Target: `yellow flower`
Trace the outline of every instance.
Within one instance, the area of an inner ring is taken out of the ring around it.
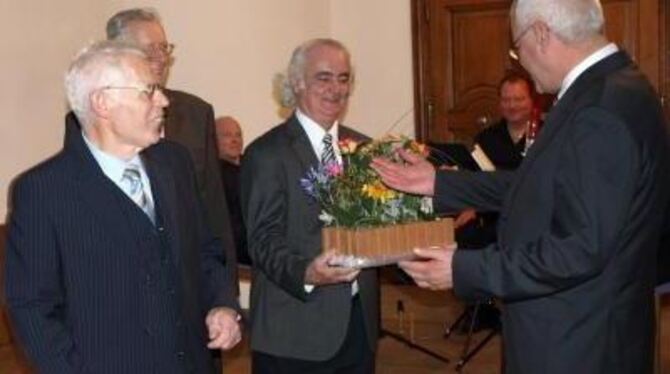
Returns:
[[[345,138],[338,143],[340,150],[342,154],[353,154],[356,150],[359,144],[354,140],[349,138]]]
[[[362,190],[363,194],[371,198],[379,201],[383,203],[396,197],[397,196],[395,191],[389,189],[383,184],[379,181],[375,181],[375,182],[371,184],[367,184],[363,185]]]

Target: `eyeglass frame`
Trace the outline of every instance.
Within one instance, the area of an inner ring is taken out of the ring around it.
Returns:
[[[154,43],[148,45],[143,48],[148,55],[154,55],[159,53],[166,56],[171,56],[176,46],[172,43]]]
[[[115,86],[109,85],[101,87],[99,90],[119,89],[124,90],[129,89],[133,89],[138,91],[146,95],[148,99],[153,100],[154,96],[157,91],[163,92],[164,88],[162,84],[158,83],[153,83],[145,86],[146,87],[136,86]]]
[[[535,24],[535,22],[529,24],[516,38],[512,40],[512,45],[509,49],[508,53],[511,58],[517,61],[521,60],[520,59],[519,52],[520,48],[519,43],[520,43],[522,38],[528,33]]]

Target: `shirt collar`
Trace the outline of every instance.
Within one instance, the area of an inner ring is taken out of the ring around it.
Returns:
[[[133,165],[139,169],[141,175],[144,175],[144,168],[141,159],[138,154],[134,155],[130,160],[124,160],[103,151],[96,145],[89,140],[84,132],[82,130],[82,135],[85,143],[105,175],[113,181],[118,183],[121,179],[124,171],[129,165]]]
[[[610,43],[594,52],[574,67],[570,71],[563,80],[561,88],[556,99],[560,99],[581,74],[601,60],[615,53],[619,50],[615,43]]]
[[[323,150],[323,139],[326,133],[331,133],[333,140],[333,146],[336,157],[340,162],[341,158],[338,145],[337,145],[339,130],[339,121],[335,121],[328,131],[305,114],[301,110],[296,107],[296,118],[306,133],[309,139],[313,149],[319,159],[321,157]]]

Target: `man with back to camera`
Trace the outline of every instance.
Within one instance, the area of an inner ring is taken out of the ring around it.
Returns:
[[[247,147],[243,158],[241,176],[242,207],[249,238],[249,251],[253,264],[250,318],[251,330],[252,368],[255,373],[373,373],[379,325],[379,290],[376,269],[360,270],[328,266],[337,257],[333,251],[321,253],[320,206],[309,198],[298,182],[310,168],[322,163],[341,161],[337,139],[350,138],[362,140],[364,136],[338,123],[346,110],[353,77],[349,53],[341,43],[332,39],[313,39],[295,49],[289,63],[284,93],[285,103],[296,107],[292,116],[257,139]]]
[[[419,159],[406,154],[410,167],[376,159],[375,167],[390,186],[417,193],[433,196],[438,210],[446,211],[470,205],[480,210],[501,210],[497,243],[480,251],[416,250],[427,262],[407,262],[400,265],[423,287],[442,289],[452,287],[461,298],[499,297],[504,304],[503,333],[506,373],[652,373],[653,367],[654,305],[653,301],[659,240],[664,224],[663,217],[668,208],[668,136],[660,103],[652,86],[625,52],[605,39],[603,11],[598,0],[517,0],[512,4],[511,15],[514,54],[532,77],[539,91],[557,94],[557,102],[548,114],[541,133],[516,172],[473,173],[437,171]]]
[[[171,142],[160,142],[164,109],[168,103],[143,51],[132,45],[107,41],[93,45],[79,54],[67,72],[65,82],[68,101],[76,116],[68,118],[70,128],[62,151],[19,177],[13,190],[13,203],[9,222],[6,261],[6,291],[8,307],[18,341],[40,373],[215,373],[208,349],[230,349],[241,339],[237,303],[225,290],[226,277],[219,240],[210,234],[196,189],[192,163],[185,149]]]

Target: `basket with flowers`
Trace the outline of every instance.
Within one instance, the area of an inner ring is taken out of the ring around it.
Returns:
[[[324,223],[322,243],[323,250],[336,249],[343,255],[338,265],[358,267],[379,266],[412,257],[412,248],[439,245],[453,241],[453,222],[449,219],[437,220],[433,213],[431,198],[403,193],[386,187],[370,165],[374,157],[385,157],[400,161],[396,151],[401,148],[423,155],[427,154],[426,146],[406,137],[388,137],[362,144],[350,139],[344,139],[338,143],[345,168],[336,162],[312,168],[300,182],[306,193],[320,204],[321,209],[320,220]]]

